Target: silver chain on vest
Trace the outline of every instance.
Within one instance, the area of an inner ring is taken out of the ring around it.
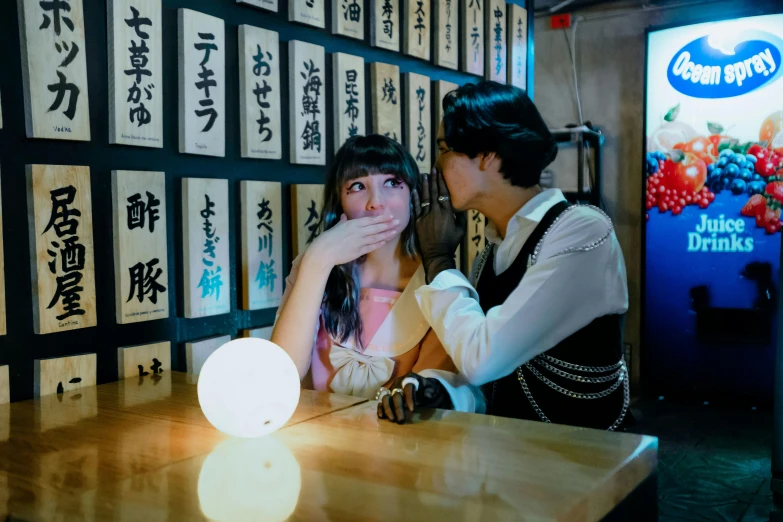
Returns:
[[[612,381],[622,377],[623,371],[621,367],[618,367],[618,370],[611,374],[598,377],[591,377],[572,374],[567,372],[547,363],[543,358],[537,358],[532,359],[536,362],[551,372],[557,375],[576,382],[592,384],[603,383]],[[534,370],[530,367],[530,363],[524,363],[532,371]],[[585,370],[589,372],[593,370]],[[585,367],[588,368],[595,368],[593,367]]]
[[[605,397],[616,390],[621,382],[623,386],[623,405],[620,414],[616,420],[608,429],[608,431],[613,431],[621,424],[627,413],[630,401],[629,379],[625,364],[621,362],[623,372],[617,383],[608,388],[604,391],[592,394],[579,394],[572,392],[553,383],[533,370],[535,375],[540,378],[546,379],[545,383],[550,387],[563,394],[579,399],[595,399]],[[524,392],[526,397],[537,414],[543,422],[551,423],[551,421],[544,413],[535,400],[529,389],[526,381],[522,372],[522,365],[517,370],[517,377]],[[493,386],[493,401],[496,387],[496,382]]]
[[[524,366],[536,377],[551,389],[572,398],[586,400],[604,398],[623,386],[623,404],[620,414],[614,423],[607,429],[612,432],[621,424],[627,413],[630,402],[629,375],[623,359],[612,365],[606,366],[584,366],[565,362],[543,353],[517,368],[517,378],[526,397],[542,422],[551,423],[551,421],[538,405],[529,389],[522,370]],[[573,381],[594,384],[608,382],[616,379],[616,382],[604,390],[593,393],[580,393],[569,390],[553,382],[534,368],[531,362],[535,362],[555,374]],[[594,210],[602,214],[610,223],[609,231],[602,237],[584,246],[570,248],[558,253],[560,255],[568,253],[589,251],[595,249],[610,238],[613,230],[610,218],[599,208],[589,205]],[[545,238],[564,215],[578,207],[578,205],[572,205],[562,212],[549,226],[535,247],[527,262],[527,268],[532,267],[536,262]],[[474,270],[474,286],[478,288],[478,282],[493,246],[488,241]],[[594,377],[575,375],[552,366],[548,362],[566,369],[588,373],[599,373],[614,372],[610,375]],[[493,384],[491,401],[494,402],[497,385],[497,380]]]

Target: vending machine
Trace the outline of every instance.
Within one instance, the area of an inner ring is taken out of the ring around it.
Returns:
[[[783,13],[648,30],[645,88],[645,156],[643,160],[643,220],[642,377],[646,392],[664,396],[683,394],[707,401],[714,396],[753,401],[771,400],[773,392],[783,201]]]

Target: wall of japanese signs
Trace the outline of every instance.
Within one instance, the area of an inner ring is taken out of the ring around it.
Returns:
[[[0,2],[0,44],[3,48],[0,117],[0,403],[65,392],[125,377],[151,378],[170,369],[197,373],[205,358],[226,340],[246,335],[267,337],[292,259],[317,235],[324,176],[336,149],[352,135],[379,132],[403,143],[424,173],[432,167],[442,96],[457,86],[485,77],[522,86],[532,84],[531,10],[524,0],[373,0],[10,0]],[[483,216],[475,215],[460,256],[465,270],[483,245]]]

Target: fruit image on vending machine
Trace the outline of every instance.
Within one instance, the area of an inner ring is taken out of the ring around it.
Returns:
[[[783,202],[783,13],[648,30],[645,94],[645,156],[641,170],[644,181],[642,336],[644,383],[650,393],[695,396],[705,400],[716,395],[753,400],[772,398],[773,370]]]

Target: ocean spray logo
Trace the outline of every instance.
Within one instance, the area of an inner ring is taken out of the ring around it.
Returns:
[[[695,232],[688,232],[688,252],[709,252],[742,253],[752,252],[754,247],[754,239],[750,237],[743,237],[745,230],[745,222],[743,218],[731,219],[725,219],[725,214],[720,214],[718,219],[711,219],[705,214],[700,214],[700,221],[695,228]]]
[[[740,96],[778,79],[783,73],[781,54],[783,47],[783,40],[772,34],[758,30],[749,30],[734,32],[723,28],[720,33],[704,36],[692,41],[679,50],[670,61],[667,72],[668,81],[678,91],[691,97],[716,99]]]

